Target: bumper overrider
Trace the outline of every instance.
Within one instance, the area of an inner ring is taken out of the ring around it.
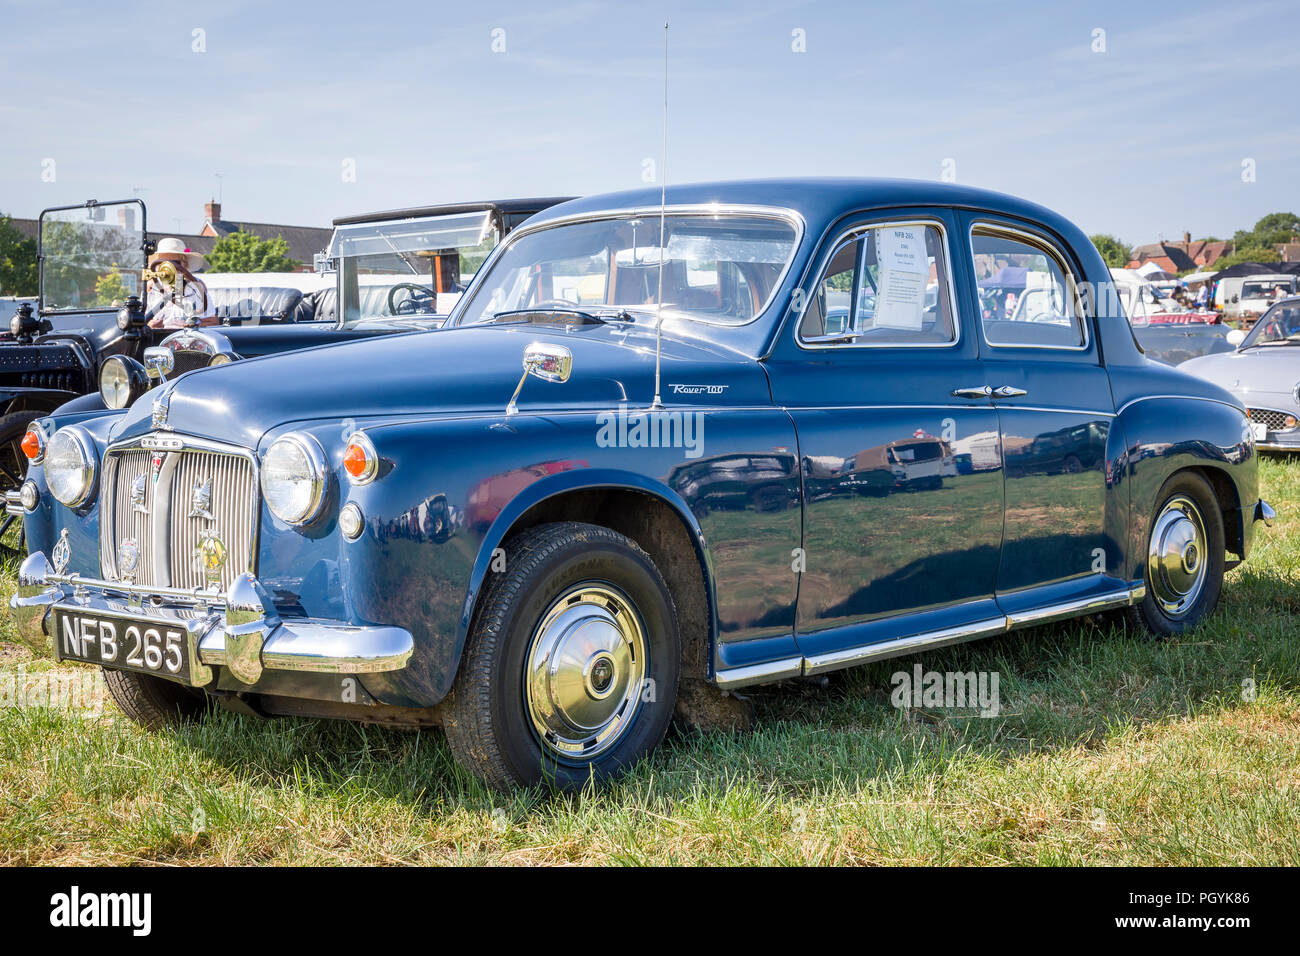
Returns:
[[[22,642],[39,655],[62,659],[58,636],[54,631],[54,611],[152,622],[186,632],[190,665],[190,683],[201,687],[213,681],[212,666],[225,666],[241,683],[255,684],[266,670],[345,674],[363,674],[402,670],[415,650],[412,635],[405,629],[389,626],[359,626],[307,618],[281,619],[260,582],[250,574],[241,574],[225,592],[137,586],[54,573],[41,551],[29,556],[21,566],[17,591],[10,601]]]

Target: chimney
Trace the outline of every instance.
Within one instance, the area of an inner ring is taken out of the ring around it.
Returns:
[[[211,200],[205,204],[205,222],[218,222],[221,218],[221,204],[215,200]]]
[[[123,227],[126,232],[134,232],[135,228],[135,210],[132,206],[124,205],[119,207],[118,212],[119,225]]]
[[[1183,240],[1185,245],[1190,246],[1191,240],[1191,235],[1189,231],[1185,231]]]

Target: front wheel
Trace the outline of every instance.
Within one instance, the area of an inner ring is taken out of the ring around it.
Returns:
[[[491,574],[470,631],[456,681],[448,697],[444,723],[449,743],[458,760],[495,787],[545,785],[562,790],[578,789],[591,779],[603,781],[632,766],[662,741],[672,716],[677,691],[680,653],[676,613],[669,590],[652,560],[635,542],[605,527],[566,521],[531,528],[506,545],[506,570]]]
[[[1145,598],[1129,610],[1132,621],[1158,638],[1182,634],[1192,629],[1215,609],[1220,597],[1224,575],[1225,543],[1222,513],[1212,489],[1204,478],[1192,472],[1182,472],[1171,477],[1160,490],[1148,540]]]
[[[155,729],[200,717],[210,708],[205,694],[201,691],[151,675],[103,668],[105,682],[111,697],[127,717],[146,729]]]

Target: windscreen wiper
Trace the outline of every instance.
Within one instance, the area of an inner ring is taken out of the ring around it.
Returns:
[[[625,311],[607,315],[598,314],[571,307],[541,307],[534,308],[510,310],[494,313],[489,323],[519,321],[537,322],[543,324],[565,324],[602,325],[614,320],[631,321],[631,316]]]

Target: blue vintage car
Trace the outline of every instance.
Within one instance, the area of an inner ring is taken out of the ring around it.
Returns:
[[[102,664],[117,703],[144,725],[217,703],[264,715],[316,715],[411,726],[442,724],[458,759],[494,784],[575,787],[626,768],[661,742],[678,701],[717,702],[727,690],[828,671],[1113,608],[1155,636],[1184,633],[1216,608],[1226,569],[1248,556],[1256,522],[1273,514],[1258,495],[1254,436],[1240,403],[1223,389],[1143,357],[1113,294],[1105,265],[1081,231],[1047,209],[995,193],[930,183],[872,180],[795,180],[691,185],[634,192],[581,199],[544,210],[495,248],[441,331],[372,339],[193,371],[142,397],[123,416],[64,423],[44,442],[23,493],[34,544],[12,604],[29,644],[56,657]],[[984,281],[1018,269],[1015,291]]]

